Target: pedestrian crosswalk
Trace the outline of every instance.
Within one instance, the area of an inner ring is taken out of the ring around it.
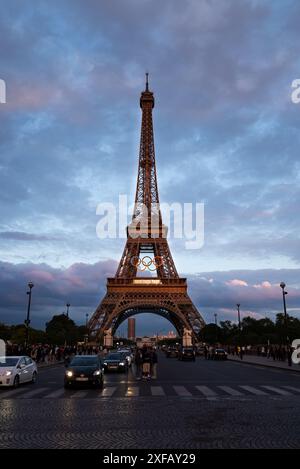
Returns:
[[[63,386],[57,388],[24,386],[17,389],[0,390],[0,401],[3,399],[54,399],[69,398],[77,400],[87,398],[109,399],[112,398],[127,398],[150,397],[156,398],[163,397],[198,398],[202,398],[210,400],[214,400],[220,398],[245,398],[262,396],[263,397],[269,396],[287,398],[293,396],[299,397],[300,391],[300,387],[285,385],[278,385],[278,386],[263,384],[256,385],[235,384],[230,386],[226,384],[220,385],[189,384],[187,385],[176,384],[172,385],[163,383],[159,385],[155,383],[127,383],[122,382],[113,384],[107,383],[102,390],[89,389],[65,390]]]

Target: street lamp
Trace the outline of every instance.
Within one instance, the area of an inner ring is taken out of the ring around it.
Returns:
[[[69,304],[71,303],[67,303],[66,305],[67,309],[67,315],[66,313],[68,320],[69,318],[69,309],[71,305]]]
[[[218,328],[217,317],[217,313],[214,313],[215,322],[216,336],[216,343],[218,343]]]
[[[286,284],[283,281],[282,283],[281,281],[280,286],[282,290],[283,300],[284,313],[284,317],[285,337],[286,340],[285,340],[287,348],[288,361],[288,365],[291,366],[291,356],[289,348],[289,345],[288,326],[287,310],[286,305],[286,298],[285,298],[288,293],[289,292],[285,291]]]
[[[27,348],[29,341],[29,331],[30,317],[31,299],[32,289],[34,286],[33,282],[29,281],[31,282],[28,283],[29,291],[27,291],[28,299],[27,316],[25,320],[26,330],[25,347]]]
[[[89,313],[86,313],[86,328],[88,328],[88,321]]]
[[[240,357],[242,360],[242,353],[241,336],[241,327],[240,310],[240,304],[236,304],[237,308],[238,316],[238,321],[239,335],[239,339],[240,353]]]

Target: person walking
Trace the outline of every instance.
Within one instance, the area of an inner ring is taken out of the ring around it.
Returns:
[[[145,347],[144,345],[142,352],[142,375],[144,379],[150,379],[151,377],[150,373],[151,367],[151,355],[149,350],[146,345]]]
[[[137,380],[139,380],[141,379],[142,371],[143,357],[142,350],[139,348],[137,348],[135,352],[134,360],[135,368],[135,375]]]
[[[157,353],[155,349],[152,349],[151,354],[151,375],[152,379],[157,379],[157,366],[158,360]]]

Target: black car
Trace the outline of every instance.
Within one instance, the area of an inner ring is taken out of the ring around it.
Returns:
[[[65,388],[70,388],[76,385],[91,385],[98,388],[103,388],[103,366],[100,358],[96,355],[75,355],[72,359],[68,365],[65,372],[64,383]]]
[[[190,360],[195,361],[196,354],[193,348],[185,347],[180,350],[178,357],[179,360]]]
[[[103,361],[103,365],[105,372],[113,371],[122,372],[127,372],[128,370],[128,362],[124,353],[120,352],[112,352],[107,355]]]
[[[166,357],[169,358],[177,358],[178,356],[178,349],[175,347],[168,347],[166,351]]]
[[[216,360],[226,360],[227,358],[227,353],[224,349],[220,348],[216,348],[218,349],[215,349],[213,358]]]

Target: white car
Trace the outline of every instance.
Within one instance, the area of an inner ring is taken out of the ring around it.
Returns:
[[[17,387],[21,384],[26,382],[30,382],[35,383],[37,378],[37,365],[30,357],[26,356],[7,356],[5,357],[0,357],[0,386],[10,386]]]

